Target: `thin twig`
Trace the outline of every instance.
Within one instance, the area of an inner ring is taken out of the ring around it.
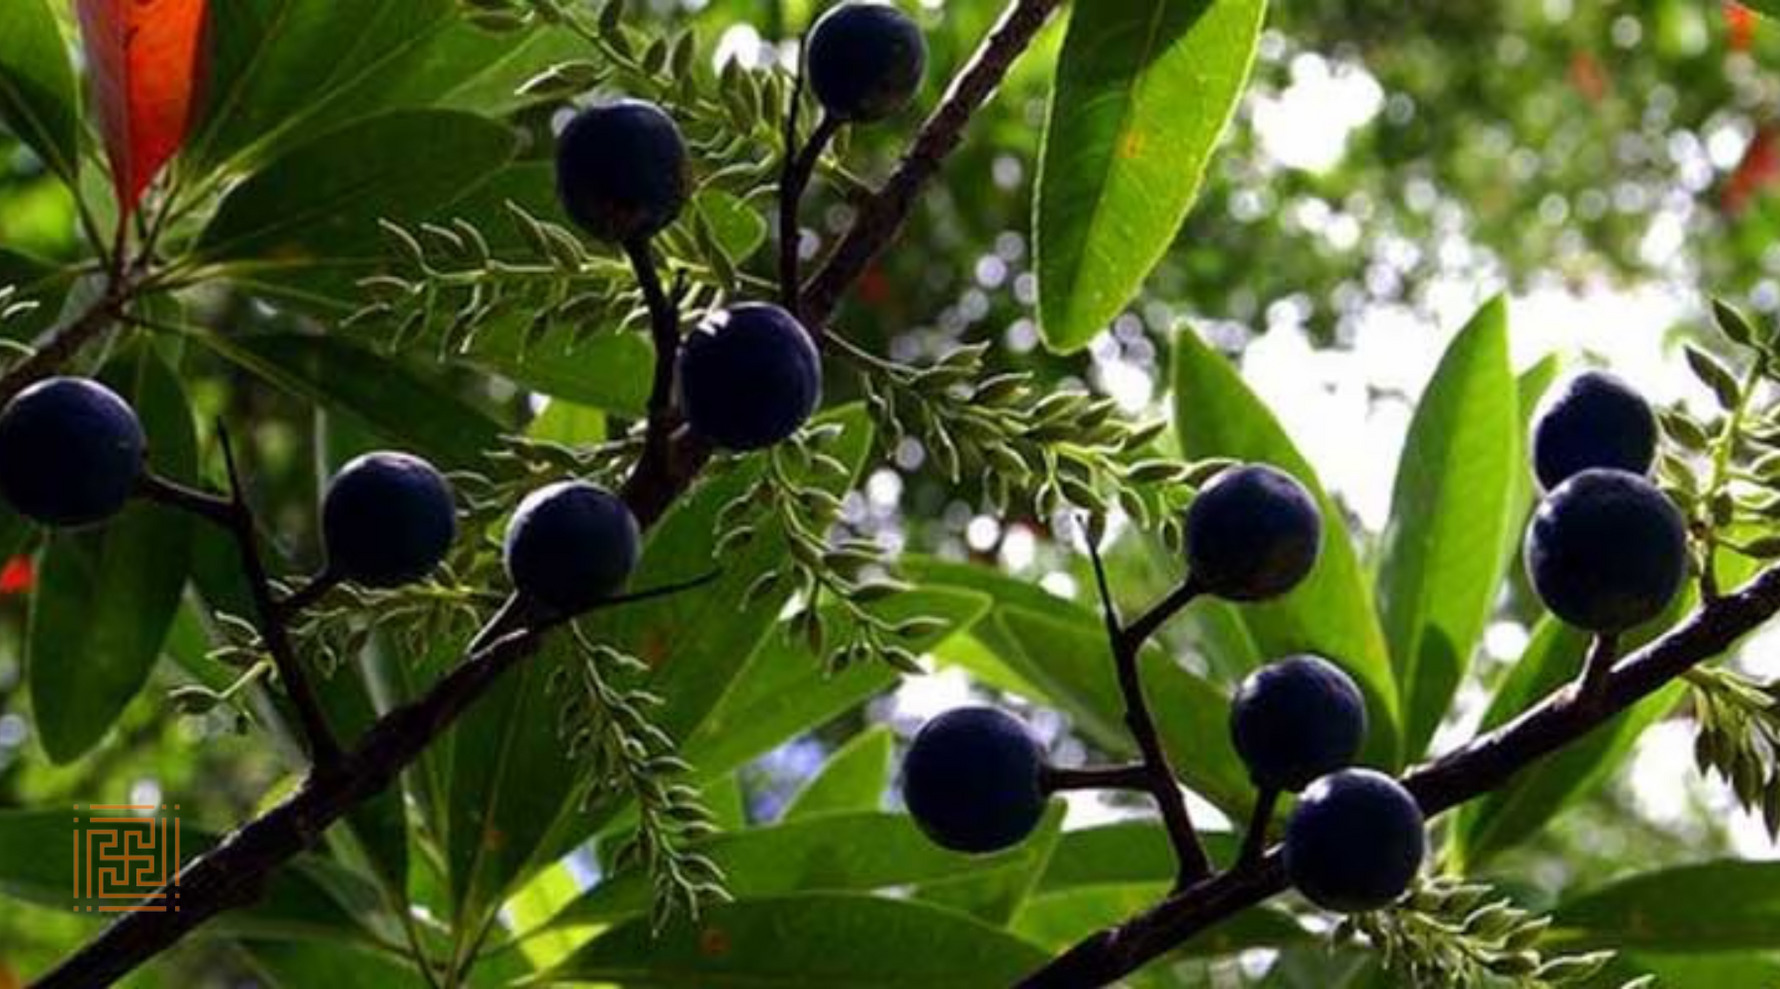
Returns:
[[[854,220],[820,270],[809,280],[798,310],[809,326],[825,325],[844,295],[899,232],[927,184],[933,179],[950,153],[960,144],[967,124],[1000,85],[1012,64],[1030,45],[1062,0],[1014,0],[949,86],[939,104],[929,116],[897,169],[879,191],[861,203]]]
[[[1579,689],[1583,697],[1592,697],[1598,695],[1602,686],[1610,674],[1618,653],[1618,636],[1612,633],[1602,633],[1595,637],[1586,656]]]
[[[1041,772],[1040,787],[1047,794],[1086,790],[1125,790],[1150,792],[1150,777],[1148,767],[1139,763],[1118,766],[1069,768],[1046,766]]]
[[[787,143],[779,190],[779,279],[782,304],[796,315],[801,305],[801,238],[800,205],[822,154],[842,124],[837,118],[824,113],[805,145],[800,149],[793,143]],[[820,323],[810,329],[820,340]],[[787,135],[794,140],[795,131],[790,124]],[[794,108],[800,97],[794,93],[792,99]]]
[[[1280,797],[1278,788],[1264,787],[1259,790],[1257,798],[1238,858],[1236,868],[1240,870],[1254,868],[1261,860],[1266,850],[1268,831]]]
[[[1125,708],[1125,722],[1140,750],[1148,781],[1148,790],[1157,804],[1175,852],[1178,864],[1176,888],[1183,888],[1210,874],[1211,866],[1193,823],[1178,781],[1169,762],[1144,693],[1138,661],[1143,641],[1127,635],[1121,625],[1110,591],[1104,565],[1093,537],[1088,535],[1086,541],[1102,603],[1106,628]]]
[[[331,591],[342,583],[342,579],[331,568],[324,565],[323,569],[277,601],[278,612],[282,618],[287,621],[317,603]]]
[[[336,771],[342,758],[340,746],[333,735],[319,701],[290,643],[284,615],[278,606],[260,550],[256,519],[247,500],[228,431],[219,424],[218,437],[226,467],[231,491],[229,528],[238,546],[241,565],[254,602],[260,635],[277,668],[278,676],[296,712],[301,730],[313,764],[320,775]]]
[[[1204,593],[1203,585],[1190,575],[1160,601],[1144,612],[1124,629],[1124,648],[1137,652],[1170,619]]]

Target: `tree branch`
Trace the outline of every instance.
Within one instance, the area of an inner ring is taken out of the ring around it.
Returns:
[[[0,408],[34,382],[56,374],[82,348],[117,319],[133,290],[128,282],[114,282],[103,297],[65,326],[53,331],[39,342],[31,354],[0,376]]]
[[[1211,874],[1211,866],[1190,815],[1177,778],[1169,762],[1144,693],[1139,666],[1139,655],[1145,639],[1130,635],[1122,628],[1094,536],[1085,525],[1084,534],[1096,581],[1125,710],[1125,724],[1139,746],[1148,789],[1158,807],[1175,853],[1178,865],[1176,888],[1184,888]]]
[[[1728,650],[1736,641],[1780,612],[1780,566],[1765,571],[1736,592],[1707,603],[1677,626],[1635,652],[1603,676],[1596,692],[1584,694],[1579,681],[1564,685],[1512,721],[1427,764],[1412,769],[1400,779],[1429,818],[1504,785],[1528,765],[1572,743],[1699,664]],[[1283,891],[1287,884],[1280,850],[1276,847],[1251,866],[1230,870],[1175,893],[1155,907],[1115,927],[1095,933],[1019,984],[1020,989],[1077,989],[1108,984],[1181,945],[1200,932]]]
[[[38,989],[71,989],[107,985],[164,951],[215,914],[255,902],[271,872],[313,845],[325,829],[360,804],[382,792],[508,670],[535,653],[554,621],[547,620],[502,636],[473,653],[419,699],[382,715],[331,775],[312,772],[289,798],[235,830],[215,849],[191,863],[180,873],[182,911],[174,913],[128,912],[33,985]],[[897,230],[944,157],[959,144],[965,126],[1043,24],[1060,0],[1013,0],[1003,20],[956,80],[886,188],[863,203],[861,215],[811,291],[799,311],[811,313],[810,299],[819,300],[819,324]],[[713,454],[709,445],[683,427],[653,413],[647,428],[657,434],[656,454],[642,456],[620,493],[642,528],[650,528],[691,485]],[[642,283],[658,350],[651,411],[671,409],[672,365],[680,338],[676,315],[669,349],[661,286]]]
[[[925,186],[938,172],[944,160],[960,144],[967,122],[998,88],[1015,60],[1025,51],[1061,0],[1013,0],[996,25],[952,82],[937,108],[930,114],[902,162],[880,190],[861,205],[854,220],[826,262],[805,287],[799,313],[812,327],[827,323],[845,293],[900,231]]]

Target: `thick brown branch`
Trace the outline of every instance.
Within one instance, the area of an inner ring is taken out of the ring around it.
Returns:
[[[810,325],[825,325],[844,295],[899,232],[927,184],[937,174],[944,160],[961,142],[967,124],[978,109],[995,93],[1012,65],[1046,23],[1061,0],[1014,0],[948,89],[897,168],[878,193],[866,200],[833,252],[805,288],[799,313]]]
[[[1537,760],[1572,743],[1705,660],[1722,654],[1741,638],[1780,612],[1780,569],[1767,570],[1736,593],[1711,601],[1683,622],[1625,659],[1602,677],[1597,693],[1583,694],[1578,683],[1566,684],[1511,722],[1478,737],[1456,751],[1407,772],[1401,780],[1429,818],[1500,787]],[[1277,847],[1252,867],[1228,871],[1175,893],[1154,908],[1118,926],[1095,933],[1020,984],[1021,989],[1075,989],[1109,984],[1177,947],[1204,930],[1283,891],[1287,884]]]

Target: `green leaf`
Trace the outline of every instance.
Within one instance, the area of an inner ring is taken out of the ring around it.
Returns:
[[[769,635],[754,653],[728,693],[687,738],[683,753],[702,777],[725,774],[802,733],[820,727],[897,684],[899,676],[884,663],[856,665],[839,674],[829,675],[800,639],[785,635]],[[928,650],[976,624],[989,610],[989,598],[974,592],[938,587],[921,587],[886,601],[878,612],[893,621],[918,616],[940,617],[947,625],[942,631],[908,644],[918,652]]]
[[[634,920],[596,938],[550,975],[551,979],[617,982],[629,987],[684,987],[688,989],[897,989],[915,985],[930,989],[963,989],[1012,984],[1048,960],[1044,951],[1002,930],[960,914],[911,901],[852,895],[820,894],[738,902],[710,910],[696,925],[681,923],[653,938],[646,919]]]
[[[241,283],[275,288],[317,266],[335,269],[356,259],[369,260],[381,257],[380,219],[406,225],[433,218],[502,169],[513,153],[517,142],[511,129],[474,115],[453,111],[401,111],[358,121],[292,149],[230,189],[199,237],[195,250],[197,262],[222,265],[226,275]]]
[[[1036,253],[1041,321],[1047,342],[1056,350],[1078,350],[1118,314],[1169,247],[1196,196],[1213,151],[1229,123],[1248,78],[1266,7],[1264,0],[1100,0],[1072,5],[1045,134],[1035,200]]]
[[[1445,715],[1495,605],[1496,594],[1510,560],[1510,504],[1521,460],[1516,382],[1510,366],[1506,303],[1499,297],[1484,306],[1451,343],[1415,411],[1399,464],[1378,579],[1380,611],[1404,703],[1404,752],[1411,757],[1421,754]]]
[[[454,0],[358,0],[350,18],[341,18],[336,0],[233,0],[211,5],[211,66],[205,112],[183,155],[195,174],[221,178],[255,165],[326,132],[393,108],[462,107],[497,116],[522,104],[515,92],[521,82],[543,67],[584,48],[568,32],[555,29],[496,36],[467,25]]]
[[[1065,832],[1037,888],[1040,894],[1056,893],[1076,886],[1127,885],[1173,881],[1178,869],[1168,837],[1153,819],[1119,822]],[[1230,862],[1238,850],[1238,837],[1229,831],[1209,831],[1201,828],[1201,837],[1213,861]]]
[[[190,566],[191,517],[172,509],[136,501],[120,517],[96,527],[56,534],[42,560],[39,590],[33,595],[28,638],[27,676],[40,739],[48,756],[58,764],[75,760],[97,744],[147,680],[178,609]],[[105,367],[101,377],[134,405],[150,440],[150,460],[153,468],[169,477],[191,481],[197,470],[196,442],[189,408],[176,375],[146,346],[137,346]]]
[[[1780,928],[1780,862],[1719,861],[1637,874],[1566,900],[1554,913],[1554,934],[1564,940],[1622,948],[1695,953],[1746,950],[1772,950],[1775,930]]]
[[[375,433],[438,462],[443,467],[470,467],[497,444],[502,429],[496,422],[451,394],[443,383],[423,375],[418,369],[370,351],[335,336],[283,333],[233,337],[208,332],[196,338],[219,355],[282,388],[332,411],[348,415]]]
[[[974,876],[1020,866],[1035,858],[1031,846],[1024,845],[981,857],[947,851],[926,838],[906,815],[875,812],[829,814],[714,836],[698,843],[694,850],[707,855],[723,869],[731,894],[744,900],[811,892],[869,892]],[[651,894],[646,877],[632,870],[608,878],[550,920],[550,928],[612,923],[648,913]]]
[[[1070,714],[1077,728],[1113,757],[1133,757],[1136,747],[1123,723],[1123,703],[1100,617],[1090,610],[987,568],[927,559],[909,559],[904,569],[924,585],[964,588],[990,594],[997,600],[995,612],[972,628],[972,635],[1040,699]],[[1153,645],[1144,655],[1142,677],[1151,706],[1160,713],[1158,728],[1176,769],[1189,786],[1228,813],[1245,814],[1255,796],[1248,775],[1228,739],[1228,698],[1225,691],[1168,659],[1161,648]]]
[[[697,209],[710,228],[720,249],[731,263],[738,265],[749,259],[765,242],[769,229],[766,219],[744,200],[720,189],[709,188],[697,194],[695,201]]]
[[[1389,767],[1401,761],[1399,700],[1387,648],[1368,588],[1340,512],[1270,410],[1248,388],[1232,364],[1188,330],[1177,335],[1173,379],[1176,427],[1184,456],[1193,459],[1223,457],[1270,464],[1294,475],[1313,492],[1322,508],[1324,528],[1323,550],[1315,570],[1296,590],[1275,601],[1242,607],[1239,614],[1261,656],[1269,660],[1298,652],[1313,652],[1326,657],[1352,674],[1366,695],[1370,728],[1364,756],[1367,763]]]
[[[1474,870],[1495,855],[1534,836],[1571,802],[1603,784],[1619,767],[1644,729],[1668,714],[1685,694],[1685,684],[1677,680],[1572,744],[1526,768],[1503,787],[1459,808],[1452,830],[1449,852],[1458,868]],[[1589,644],[1588,636],[1548,616],[1538,624],[1526,649],[1497,692],[1484,716],[1481,731],[1497,728],[1577,676]],[[1690,595],[1681,595],[1668,613],[1623,638],[1622,652],[1634,649],[1685,611]]]
[[[71,184],[79,163],[79,105],[74,73],[68,55],[68,48],[51,7],[43,0],[9,0],[0,7],[0,120],[19,137],[55,172]]]
[[[255,941],[242,946],[241,953],[250,968],[269,985],[281,989],[305,989],[325,985],[331,989],[405,989],[421,983],[421,976],[412,965],[390,953],[350,947],[303,943]]]
[[[1023,907],[1012,929],[1016,935],[1060,953],[1096,931],[1107,928],[1140,914],[1168,896],[1170,881],[1137,884],[1080,886],[1032,898]],[[1177,951],[1182,955],[1221,956],[1248,949],[1312,942],[1313,937],[1282,908],[1250,908],[1220,921],[1202,934],[1186,940]]]
[[[782,818],[788,821],[834,812],[872,810],[880,806],[889,787],[894,739],[888,728],[880,725],[862,732],[833,753],[819,773],[803,786],[786,808]]]

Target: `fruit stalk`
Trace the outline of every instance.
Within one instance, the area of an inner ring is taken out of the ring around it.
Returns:
[[[1673,629],[1626,657],[1603,676],[1596,693],[1585,695],[1574,682],[1562,686],[1517,718],[1433,762],[1409,770],[1400,780],[1428,818],[1496,789],[1532,763],[1576,741],[1700,663],[1717,656],[1780,611],[1780,566],[1766,570],[1737,591],[1707,602]],[[1087,938],[1020,983],[1018,989],[1078,989],[1109,984],[1222,921],[1287,889],[1281,850],[1276,846],[1252,865],[1222,872],[1177,892],[1145,913]]]
[[[1159,808],[1177,860],[1176,889],[1185,889],[1211,873],[1211,865],[1188,810],[1179,782],[1170,764],[1144,694],[1139,667],[1141,649],[1149,634],[1133,635],[1123,628],[1110,592],[1104,566],[1094,539],[1089,535],[1087,542],[1124,704],[1126,725],[1139,747],[1148,790]],[[1190,580],[1163,605],[1149,611],[1135,628],[1154,630],[1165,616],[1159,613],[1170,602],[1180,599],[1168,614],[1192,599]]]

